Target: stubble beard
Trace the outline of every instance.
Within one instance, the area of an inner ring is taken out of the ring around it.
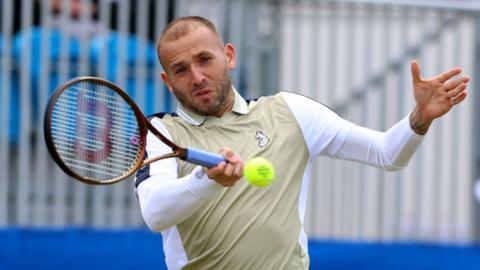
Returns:
[[[176,97],[181,104],[193,112],[197,114],[210,116],[213,115],[217,115],[221,111],[225,109],[226,103],[232,87],[232,79],[227,69],[219,81],[218,88],[217,86],[214,93],[218,95],[214,100],[207,103],[200,100],[194,100],[193,97],[186,95],[174,88],[174,92]]]

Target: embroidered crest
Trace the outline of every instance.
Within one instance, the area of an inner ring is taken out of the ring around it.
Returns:
[[[262,148],[268,145],[268,144],[270,140],[264,133],[260,131],[256,131],[255,140],[259,141],[258,142],[258,146]]]

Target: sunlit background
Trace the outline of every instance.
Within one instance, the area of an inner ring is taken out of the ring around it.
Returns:
[[[310,197],[305,225],[310,240],[311,269],[480,269],[480,200],[474,198],[474,184],[480,177],[480,146],[477,142],[480,134],[480,94],[476,91],[480,72],[480,1],[381,0],[335,1],[305,0],[52,0],[0,0],[0,269],[164,269],[161,236],[148,231],[142,220],[133,190],[133,179],[110,186],[87,186],[68,177],[54,164],[46,149],[43,136],[43,114],[49,96],[60,83],[76,76],[99,76],[115,82],[129,93],[146,114],[175,111],[176,103],[163,84],[159,75],[162,70],[156,57],[155,43],[166,23],[179,16],[198,15],[212,19],[225,41],[235,44],[237,51],[237,67],[232,74],[235,86],[248,99],[285,90],[300,93],[324,103],[348,120],[373,129],[385,130],[408,114],[414,107],[409,62],[416,58],[421,64],[423,77],[430,77],[457,65],[472,77],[468,99],[432,126],[421,147],[406,169],[391,173],[349,162],[318,158],[310,184]]]

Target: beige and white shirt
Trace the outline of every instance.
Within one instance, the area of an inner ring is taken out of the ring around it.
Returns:
[[[232,187],[226,188],[209,179],[200,167],[177,159],[162,160],[151,164],[137,175],[136,190],[144,220],[152,230],[162,232],[166,262],[169,269],[259,269],[263,270],[294,269],[308,269],[309,265],[306,233],[302,230],[312,163],[317,156],[322,155],[361,162],[388,170],[394,170],[405,167],[423,138],[411,130],[407,117],[385,132],[378,132],[357,126],[343,119],[325,106],[309,98],[293,93],[283,92],[247,103],[235,90],[235,102],[232,111],[219,118],[197,115],[180,106],[177,111],[178,116],[166,115],[161,118],[155,117],[150,121],[162,133],[184,147],[193,147],[217,153],[221,147],[227,146],[246,160],[260,155],[271,161],[276,169],[276,176],[272,184],[264,189],[249,185],[243,178]],[[147,153],[150,158],[172,151],[150,133],[147,138]]]

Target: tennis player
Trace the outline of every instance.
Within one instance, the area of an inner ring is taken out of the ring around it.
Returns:
[[[360,127],[343,119],[325,106],[311,99],[294,93],[282,92],[247,103],[234,88],[229,72],[236,67],[235,47],[231,44],[224,44],[214,25],[202,17],[184,17],[175,20],[166,27],[158,42],[158,57],[164,69],[161,76],[170,91],[177,97],[179,104],[176,114],[157,115],[150,120],[154,126],[179,144],[222,153],[228,161],[208,170],[173,158],[150,164],[137,174],[136,190],[144,220],[151,230],[162,233],[167,266],[171,269],[309,269],[307,238],[303,226],[312,161],[319,155],[356,161],[391,171],[405,167],[418,147],[433,120],[443,115],[466,98],[467,76],[458,76],[461,72],[460,68],[454,68],[428,80],[421,79],[419,63],[412,61],[413,88],[416,105],[412,112],[384,133]],[[276,179],[267,188],[255,188],[242,179],[243,161],[260,155],[270,160],[276,168]],[[166,153],[171,150],[149,134],[147,141],[147,153],[150,157]]]

